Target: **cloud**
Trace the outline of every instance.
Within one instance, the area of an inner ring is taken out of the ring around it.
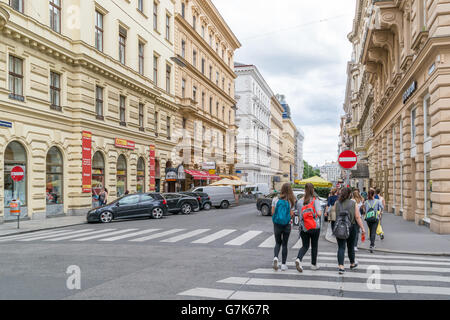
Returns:
[[[346,36],[351,30],[356,1],[338,1],[332,0],[312,1],[282,0],[275,2],[267,0],[212,0],[230,27],[242,43],[242,48],[236,52],[235,61],[256,65],[274,93],[284,94],[291,108],[293,120],[305,133],[304,157],[311,165],[319,165],[327,161],[335,161],[337,157],[339,125],[345,93],[347,61],[351,58],[351,45]]]

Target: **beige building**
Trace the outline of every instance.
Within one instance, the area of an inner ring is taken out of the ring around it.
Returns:
[[[351,104],[347,113],[351,120],[346,129],[353,138],[354,147],[366,153],[369,167],[369,185],[379,187],[383,190],[389,211],[420,224],[429,224],[433,233],[450,234],[450,110],[448,106],[450,99],[450,35],[447,22],[450,15],[447,3],[437,0],[421,1],[417,0],[385,1],[358,0],[353,30],[348,36],[354,48],[350,73],[351,81]]]
[[[271,99],[271,134],[270,138],[271,148],[271,168],[273,172],[273,183],[271,187],[278,191],[281,190],[282,181],[283,177],[283,156],[282,152],[283,140],[283,114],[284,110],[277,98],[274,95]]]
[[[182,136],[177,149],[178,161],[184,164],[185,169],[197,171],[207,171],[214,168],[217,175],[234,175],[236,161],[235,144],[235,138],[237,131],[235,124],[235,115],[236,109],[235,92],[234,53],[241,45],[211,1],[187,0],[177,0],[175,7],[175,50],[177,61],[175,68],[175,86],[176,102],[180,112]],[[197,179],[188,173],[185,181],[182,185],[182,189],[207,183]]]
[[[145,1],[73,0],[69,1],[45,0],[0,0],[0,221],[11,219],[8,206],[13,197],[19,199],[22,205],[22,216],[35,219],[60,214],[83,214],[96,203],[95,195],[104,187],[109,188],[109,201],[121,195],[127,190],[131,192],[150,191],[155,188],[150,178],[151,171],[150,146],[155,145],[156,186],[157,190],[169,187],[165,180],[165,168],[175,164],[176,126],[180,126],[179,107],[175,100],[175,67],[172,59],[175,39],[174,0]],[[24,179],[16,184],[11,179],[11,169],[17,165],[24,170]]]

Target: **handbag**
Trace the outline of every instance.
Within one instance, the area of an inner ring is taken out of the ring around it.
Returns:
[[[380,235],[384,234],[381,224],[381,222],[379,222],[376,233],[378,235]]]

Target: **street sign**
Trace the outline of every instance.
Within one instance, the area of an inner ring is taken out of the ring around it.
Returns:
[[[343,152],[342,152],[339,157],[338,160],[339,163],[342,168],[348,170],[356,166],[358,160],[357,157],[356,153],[350,150],[348,150]]]
[[[19,182],[23,180],[24,176],[24,169],[20,166],[16,166],[12,168],[11,173],[11,177],[14,182]]]

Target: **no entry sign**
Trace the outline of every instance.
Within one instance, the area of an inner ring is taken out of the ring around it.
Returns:
[[[24,169],[20,166],[16,166],[12,168],[11,173],[11,177],[13,181],[18,182],[22,181],[24,177]]]
[[[352,169],[357,163],[357,156],[355,152],[348,150],[341,153],[338,159],[338,161],[340,165],[343,169]]]

